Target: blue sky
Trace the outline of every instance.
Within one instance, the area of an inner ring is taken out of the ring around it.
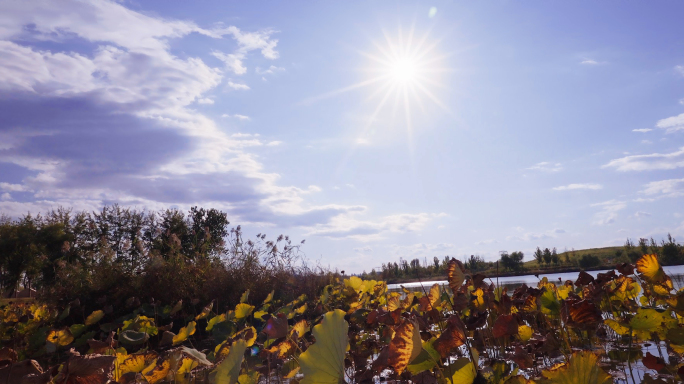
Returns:
[[[111,203],[147,209],[199,206],[225,209],[232,224],[241,224],[247,233],[285,234],[307,241],[303,250],[311,261],[357,273],[402,258],[479,254],[493,260],[501,250],[523,250],[529,259],[534,247],[581,248],[623,244],[626,238],[684,236],[684,30],[682,2],[392,2],[60,1],[0,3],[0,212],[14,217],[62,206],[92,210]]]

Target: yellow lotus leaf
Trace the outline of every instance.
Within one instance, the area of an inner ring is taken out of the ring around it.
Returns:
[[[284,379],[290,379],[294,377],[299,372],[300,368],[300,367],[297,361],[293,358],[284,363],[282,368],[281,373]]]
[[[440,289],[439,284],[435,283],[431,288],[429,292],[427,297],[431,308],[430,309],[438,307],[440,303],[437,302],[440,301]]]
[[[155,359],[149,366],[142,371],[142,375],[145,380],[150,384],[155,384],[161,382],[166,379],[170,371],[171,363],[169,359],[164,359],[159,363],[159,359]]]
[[[195,368],[199,365],[199,363],[193,359],[189,357],[183,357],[176,372],[177,375],[181,375],[184,374],[189,373]]]
[[[667,276],[664,272],[658,261],[656,254],[648,254],[641,257],[636,263],[637,271],[649,282],[653,284],[657,284],[662,282],[666,280]]]
[[[569,294],[569,293],[573,291],[571,286],[562,285],[557,287],[556,286],[556,290],[557,298],[560,300],[564,300],[568,298]]]
[[[181,343],[188,339],[188,337],[194,334],[195,332],[195,327],[196,323],[194,321],[190,321],[187,326],[180,329],[178,334],[174,336],[173,337],[173,345],[176,345]]]
[[[533,334],[533,329],[527,325],[523,324],[523,325],[518,326],[518,334],[520,338],[523,342],[526,342],[531,339],[531,338]]]
[[[149,353],[132,354],[128,355],[121,354],[117,354],[118,366],[115,372],[115,380],[117,380],[124,374],[131,372],[140,373],[154,361],[158,356],[156,353]],[[120,357],[123,357],[123,360],[119,360]]]
[[[258,384],[260,375],[258,371],[251,371],[246,373],[239,376],[238,379],[238,383],[241,384]]]
[[[555,294],[555,286],[553,290],[547,288],[541,296],[540,295],[541,312],[547,315],[557,316],[560,312],[561,305],[557,298]]]
[[[232,344],[229,352],[225,359],[221,362],[213,373],[214,375],[214,384],[235,384],[238,379],[242,362],[244,358],[244,354],[247,346],[244,340],[239,339]]]
[[[47,336],[47,341],[54,344],[61,346],[66,346],[70,344],[74,341],[74,338],[68,327],[63,329],[57,330],[54,329],[49,332]]]
[[[288,340],[284,340],[279,343],[267,349],[268,352],[277,354],[278,358],[284,358],[288,356],[296,349],[296,345],[292,341]]]
[[[274,290],[273,292],[272,290],[263,302],[263,304],[266,304],[271,302],[273,298],[274,294]]]
[[[294,333],[296,332],[297,333],[297,337],[302,337],[305,333],[309,331],[309,323],[305,320],[301,320],[294,325],[290,331],[290,337],[294,337]]]
[[[215,360],[218,361],[222,360],[223,358],[227,356],[230,350],[230,345],[229,340],[226,340],[216,346],[214,352]]]
[[[387,309],[389,312],[393,312],[397,309],[401,308],[401,302],[398,294],[394,293],[393,294],[387,301]]]
[[[101,310],[97,310],[93,312],[86,318],[85,325],[92,325],[100,321],[104,316],[104,312]]]
[[[313,335],[316,342],[312,345],[303,353],[299,357],[300,366],[304,377],[301,384],[337,384],[344,380],[344,359],[348,344],[348,323],[344,320],[345,312],[341,310],[337,309],[325,314],[321,323],[317,325],[313,328]]]
[[[471,293],[471,303],[476,309],[480,310],[484,310],[485,308],[484,295],[484,291],[480,288],[478,288]]]
[[[247,303],[249,297],[250,291],[248,288],[241,296],[240,303]]]
[[[305,313],[308,308],[308,306],[309,305],[305,304],[299,307],[300,308],[295,309],[294,313],[300,315]]]
[[[214,303],[213,301],[203,308],[202,312],[195,317],[195,320],[198,320],[206,318],[212,310],[213,308]]]
[[[345,287],[351,288],[353,291],[358,293],[359,291],[363,291],[364,286],[364,282],[361,278],[354,276],[353,276],[349,278],[351,279],[345,279],[344,281]]]
[[[614,331],[619,335],[627,335],[629,332],[629,328],[612,319],[607,319],[603,322],[607,325]]]
[[[258,311],[254,312],[254,318],[257,319],[262,319],[263,316],[267,314],[268,314],[268,312],[259,310],[261,311]]]
[[[226,321],[226,315],[224,314],[220,314],[222,315],[215,316],[209,320],[206,329],[207,331],[211,331],[216,324]]]
[[[50,311],[46,305],[34,305],[31,309],[34,319],[39,321],[48,319],[50,316]]]
[[[251,305],[243,303],[241,303],[236,306],[235,311],[235,318],[239,320],[245,318],[251,314],[255,307]]]
[[[248,326],[235,334],[234,339],[236,339],[240,338],[244,340],[245,340],[247,347],[251,347],[254,343],[257,337],[257,333],[256,329],[252,326]]]
[[[451,364],[444,370],[444,374],[447,379],[449,383],[456,384],[472,384],[476,377],[477,373],[475,369],[474,365],[469,359],[465,358],[460,358]]]
[[[555,367],[549,370],[541,371],[544,378],[539,382],[546,384],[605,384],[612,383],[612,377],[598,366],[598,357],[591,352],[584,351],[573,353],[568,362]]]
[[[633,330],[638,332],[646,338],[647,338],[650,333],[658,330],[666,319],[666,312],[661,313],[654,309],[646,308],[639,308],[635,316],[630,321],[630,325]]]
[[[412,360],[407,369],[411,374],[416,375],[422,372],[433,368],[438,365],[441,359],[440,353],[436,351],[433,345],[438,338],[434,337],[429,340],[422,343],[422,348],[416,358]]]

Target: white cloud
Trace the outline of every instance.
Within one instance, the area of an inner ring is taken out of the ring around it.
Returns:
[[[659,120],[656,124],[657,127],[666,130],[666,133],[672,133],[672,132],[684,130],[684,112],[682,114],[675,116]]]
[[[284,72],[285,68],[272,65],[267,69],[260,69],[262,68],[258,67],[257,66],[255,70],[257,74],[268,74],[272,75],[279,72]]]
[[[583,184],[571,184],[563,186],[554,187],[553,190],[559,191],[570,190],[598,190],[603,188],[602,185],[598,184],[592,184],[587,183]]]
[[[26,192],[31,191],[29,188],[24,185],[7,183],[8,182],[0,182],[0,190],[12,192]]]
[[[623,201],[612,200],[608,201],[594,204],[590,205],[593,207],[601,207],[601,210],[595,214],[592,224],[597,225],[606,225],[614,223],[618,216],[618,212],[626,208],[627,204]]]
[[[684,167],[684,147],[681,147],[678,151],[664,154],[660,153],[656,153],[643,155],[632,155],[617,159],[612,160],[608,163],[602,166],[602,168],[613,168],[619,171],[634,171],[657,170],[669,170]]]
[[[236,90],[248,90],[251,88],[247,85],[242,83],[236,83],[231,80],[228,80],[227,85],[230,88]]]
[[[663,197],[676,197],[684,195],[684,178],[679,179],[672,179],[650,182],[645,185],[645,189],[640,192],[646,195],[660,195]]]
[[[410,258],[421,257],[430,257],[446,255],[446,254],[455,250],[455,245],[450,243],[415,243],[417,244],[405,245],[392,245],[392,253],[400,257]],[[428,263],[432,264],[432,260],[428,260]]]
[[[201,98],[196,101],[200,104],[210,104],[208,105],[214,104],[214,100],[210,98]]]
[[[245,115],[237,114],[232,115],[228,114],[222,114],[221,117],[224,118],[235,118],[239,120],[244,121],[250,120],[250,117]]]
[[[368,246],[364,246],[366,247],[354,248],[353,247],[353,251],[357,253],[366,254],[370,253],[372,252],[372,248]]]
[[[634,129],[631,131],[635,132],[644,133],[652,131],[652,129],[648,128],[643,128],[639,129]]]
[[[488,239],[486,240],[480,241],[476,243],[476,245],[480,245],[497,244],[498,242],[498,241],[494,239]]]
[[[330,223],[315,226],[310,229],[309,235],[315,235],[338,239],[349,238],[364,241],[378,240],[389,234],[397,234],[415,232],[422,230],[429,222],[437,218],[443,217],[446,214],[431,214],[427,213],[411,214],[401,214],[386,216],[376,220],[364,220],[357,218],[358,214],[366,211],[366,207],[357,207],[357,209],[352,210],[344,214],[341,214],[331,219]]]
[[[542,232],[528,232],[523,234],[507,236],[506,239],[508,241],[518,241],[525,242],[542,240],[556,238],[557,235],[565,233],[565,230],[561,229],[555,229]],[[515,230],[519,232],[523,230],[522,228],[516,226]]]
[[[654,143],[650,140],[641,140],[641,143],[644,144],[649,145]]]
[[[12,198],[10,194],[6,192],[0,195],[0,200],[5,201],[11,200]]]
[[[277,44],[278,40],[270,38],[275,31],[269,29],[255,32],[245,32],[234,26],[224,28],[218,28],[212,32],[219,35],[232,35],[238,44],[238,49],[233,53],[224,53],[216,50],[212,52],[213,56],[224,62],[227,69],[237,75],[241,75],[247,72],[247,68],[244,66],[243,62],[250,51],[259,50],[264,57],[272,60],[277,59],[279,55],[275,48]]]
[[[641,211],[637,211],[636,213],[635,211],[634,217],[639,219],[647,217],[651,217],[652,215],[652,214],[647,212]]]
[[[585,65],[596,65],[600,64],[600,63],[592,59],[584,59],[584,60],[580,62],[580,64]]]
[[[530,170],[535,170],[545,172],[558,172],[562,170],[563,169],[561,163],[540,162],[532,166],[525,169]]]
[[[266,146],[274,147],[272,146],[278,146],[282,144],[282,141],[271,141],[266,144]]]

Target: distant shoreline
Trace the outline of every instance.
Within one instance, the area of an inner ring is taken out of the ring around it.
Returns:
[[[614,269],[615,266],[600,265],[595,267],[587,268],[580,268],[573,266],[542,269],[529,269],[529,270],[501,272],[498,275],[495,271],[490,270],[475,272],[484,274],[489,278],[503,277],[547,274],[556,273],[565,273],[585,271],[592,271],[599,270]],[[448,280],[446,275],[435,275],[416,278],[394,278],[386,279],[388,284],[397,284],[412,283],[424,281]]]

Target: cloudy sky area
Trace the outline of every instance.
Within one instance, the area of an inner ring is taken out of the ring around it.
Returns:
[[[198,206],[221,208],[248,233],[285,234],[308,241],[303,249],[311,260],[357,273],[402,258],[479,254],[493,260],[501,250],[531,252],[535,247],[580,248],[622,244],[627,237],[662,237],[669,233],[684,241],[684,41],[683,4],[675,2],[440,2],[418,4],[406,2],[255,2],[81,1],[0,1],[0,213],[16,217],[62,206],[92,210],[111,203],[150,209]],[[388,67],[376,59],[394,55],[419,57],[420,73],[408,86],[387,73]]]

